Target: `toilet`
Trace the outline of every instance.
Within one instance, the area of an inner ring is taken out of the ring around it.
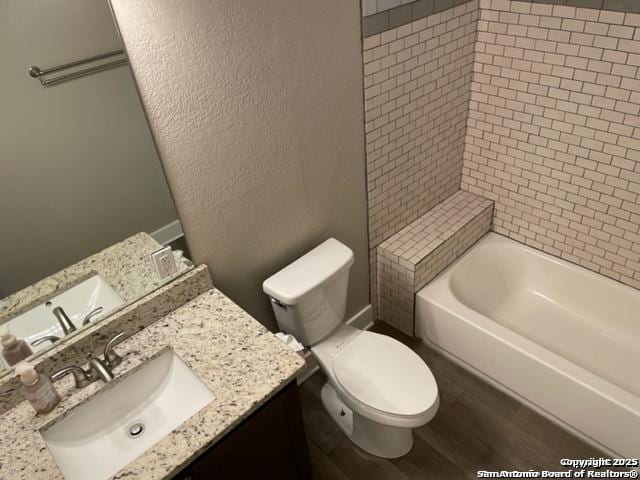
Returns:
[[[279,328],[309,347],[328,379],[321,392],[322,401],[329,414],[351,441],[364,450],[379,457],[390,458],[401,457],[410,451],[413,445],[413,429],[429,422],[436,413],[439,403],[437,384],[430,370],[421,358],[405,345],[385,335],[360,330],[344,323],[350,268],[354,260],[354,253],[348,247],[334,239],[329,239],[264,281],[263,290],[270,298]]]

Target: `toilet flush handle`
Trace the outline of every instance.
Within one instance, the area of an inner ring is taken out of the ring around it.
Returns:
[[[279,307],[285,309],[285,311],[288,307],[288,305],[275,298],[271,297],[271,302]]]

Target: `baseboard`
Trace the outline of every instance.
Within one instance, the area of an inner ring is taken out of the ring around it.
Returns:
[[[373,313],[372,306],[369,304],[345,322],[347,324],[362,330],[369,330],[373,325]],[[320,369],[315,359],[309,350],[305,349],[304,355],[303,355],[306,361],[306,367],[297,375],[297,382],[299,386],[310,377]]]
[[[348,323],[347,324],[359,329],[363,330],[367,330],[373,326],[373,312],[372,305],[369,304],[345,322]]]
[[[183,236],[184,234],[179,220],[176,220],[150,233],[150,236],[160,244],[162,245],[166,245],[175,240]]]

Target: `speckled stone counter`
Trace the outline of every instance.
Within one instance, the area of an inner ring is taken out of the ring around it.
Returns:
[[[0,300],[0,324],[22,313],[37,303],[41,303],[94,275],[99,274],[120,296],[127,304],[140,298],[174,279],[190,269],[192,265],[186,261],[177,261],[177,272],[173,276],[160,280],[154,270],[149,255],[162,246],[146,233],[139,233],[107,248],[35,283],[7,297]]]
[[[30,358],[30,362],[35,365],[39,372],[49,375],[65,366],[78,363],[78,359],[86,359],[88,354],[100,355],[107,341],[116,334],[123,331],[130,335],[135,334],[213,287],[207,265],[200,265],[167,284],[100,321],[79,330],[48,350],[42,355]],[[0,373],[0,415],[23,400],[18,390],[21,384],[13,374],[6,370]]]
[[[171,348],[207,385],[216,397],[212,402],[115,475],[115,479],[131,478],[148,480],[169,478],[198,456],[294,378],[304,365],[303,359],[277,339],[260,324],[217,290],[210,290],[122,343],[116,349],[126,359],[115,371],[117,377],[127,375],[166,348]],[[96,382],[81,390],[75,389],[72,379],[68,377],[56,384],[64,399],[52,413],[36,416],[28,403],[24,401],[0,417],[0,479],[15,480],[50,480],[64,479],[39,432],[56,423],[95,394],[108,389],[111,384]]]

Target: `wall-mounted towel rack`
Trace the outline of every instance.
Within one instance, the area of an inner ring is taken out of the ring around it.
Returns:
[[[49,86],[73,79],[85,76],[124,65],[128,63],[128,59],[126,57],[92,66],[84,69],[74,71],[70,73],[47,79],[43,78],[49,74],[110,58],[123,55],[122,56],[126,55],[123,49],[114,51],[86,58],[72,62],[44,69],[34,66],[29,67],[28,72],[31,77],[39,79],[42,86]]]

